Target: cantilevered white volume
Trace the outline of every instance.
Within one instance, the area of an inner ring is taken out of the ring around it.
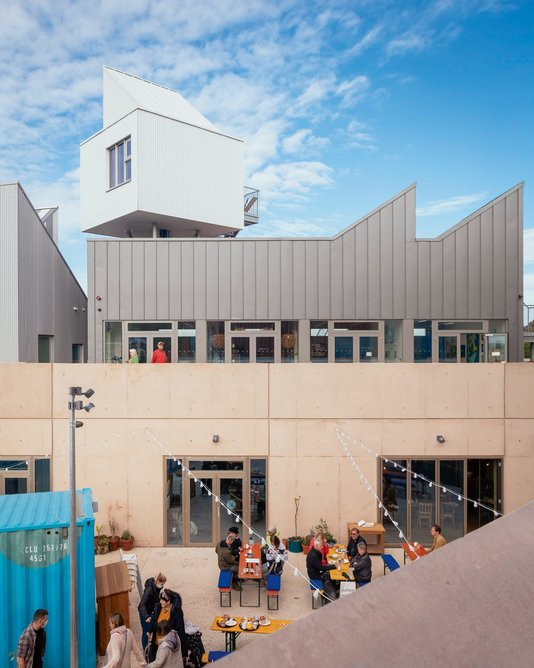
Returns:
[[[81,172],[81,231],[119,237],[174,237],[215,236],[234,233],[244,227],[243,191],[244,179],[244,145],[242,141],[222,133],[177,92],[108,67],[104,67],[103,129],[82,143],[80,152]]]

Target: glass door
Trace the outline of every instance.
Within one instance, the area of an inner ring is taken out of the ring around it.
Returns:
[[[504,362],[507,361],[507,334],[486,334],[485,339],[486,363]]]
[[[378,336],[365,336],[359,335],[359,359],[360,363],[373,363],[378,362]]]
[[[473,531],[495,519],[494,510],[501,512],[501,461],[492,459],[477,459],[467,461],[467,497],[482,503],[485,507],[479,505],[475,508],[471,503],[467,503],[467,532]]]
[[[167,364],[173,361],[172,337],[164,337],[157,335],[151,335],[147,337],[149,341],[149,357],[147,358],[147,362],[151,362],[153,352],[158,348],[158,344],[160,341],[164,343],[164,351],[166,355],[167,359]]]
[[[438,345],[439,363],[456,363],[458,360],[458,335],[443,335],[439,337]]]
[[[407,479],[408,475],[405,469],[406,465],[406,460],[398,460],[396,468],[393,463],[388,461],[383,463],[382,482],[382,502],[384,507],[388,512],[388,517],[383,517],[383,525],[386,531],[385,538],[385,543],[399,543],[399,529],[406,535],[408,534],[407,523]],[[398,530],[393,524],[392,520],[399,522],[399,528]]]
[[[422,480],[419,476],[420,474],[429,480],[436,480],[436,468],[434,460],[412,460],[411,465],[411,469],[413,473],[411,477],[411,500],[410,504],[411,510],[411,534],[412,540],[425,544],[431,543],[431,526],[436,522],[435,518],[436,514],[435,486],[430,487],[428,483]]]
[[[245,478],[244,473],[236,473],[218,474],[218,495],[221,501],[233,512],[243,517],[245,512],[244,495]],[[218,514],[218,540],[222,540],[226,535],[229,527],[236,525],[236,520],[233,514],[229,514],[223,507],[218,506],[217,510]],[[240,528],[240,533],[242,533],[240,524],[237,524]]]
[[[353,345],[354,341],[352,336],[334,336],[334,345],[335,363],[352,363],[354,360],[354,347]]]
[[[128,351],[124,357],[126,361],[130,358],[129,350],[135,350],[140,363],[145,363],[150,360],[150,357],[147,361],[148,354],[147,353],[147,336],[128,336]]]

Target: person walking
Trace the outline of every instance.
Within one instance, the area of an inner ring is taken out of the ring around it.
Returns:
[[[48,611],[44,609],[38,609],[34,613],[32,622],[28,625],[19,638],[17,649],[17,668],[41,668],[43,665],[43,659],[46,647],[46,635],[45,628],[48,621]]]
[[[151,627],[152,623],[152,616],[159,600],[160,593],[166,582],[166,576],[160,572],[157,576],[147,579],[144,585],[144,590],[138,608],[142,632],[142,646],[144,650],[148,643],[147,633]]]
[[[151,363],[167,363],[167,355],[165,349],[165,345],[163,341],[159,341],[157,344],[157,347],[153,352]]]
[[[131,630],[124,625],[124,619],[120,613],[116,612],[109,615],[110,639],[106,651],[106,662],[103,668],[130,668],[131,664],[131,653],[133,652],[140,666],[146,666],[145,658]]]
[[[177,632],[172,628],[172,624],[170,620],[165,620],[158,623],[155,632],[160,639],[157,649],[157,652],[154,660],[148,664],[148,668],[184,668],[184,661],[182,656],[180,640]]]

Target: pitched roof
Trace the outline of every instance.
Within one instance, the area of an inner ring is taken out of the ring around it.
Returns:
[[[103,105],[104,121],[105,128],[136,109],[140,109],[165,116],[185,123],[216,132],[221,132],[176,91],[106,66],[104,66],[104,101]]]

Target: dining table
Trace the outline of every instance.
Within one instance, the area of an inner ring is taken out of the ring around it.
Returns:
[[[411,561],[415,561],[420,558],[425,556],[429,553],[424,546],[419,544],[411,544],[407,542],[403,542],[401,545],[404,551],[404,563],[406,563],[406,557],[408,557]]]
[[[240,550],[238,573],[238,577],[241,582],[240,599],[240,607],[260,607],[262,571],[261,556],[261,543],[244,543]],[[257,587],[257,604],[243,604],[243,593],[246,586]]]
[[[210,630],[217,631],[225,633],[225,651],[230,652],[235,651],[236,647],[236,640],[242,633],[246,635],[268,635],[280,630],[293,623],[293,620],[287,620],[267,619],[268,625],[259,625],[257,629],[253,630],[243,630],[240,625],[241,621],[247,618],[235,616],[229,619],[236,622],[235,625],[222,627],[218,622],[222,621],[222,615],[217,615],[213,621]]]
[[[350,561],[348,557],[345,545],[340,544],[336,544],[330,547],[327,557],[328,564],[335,564],[336,568],[329,571],[331,580],[337,582],[350,581],[354,581],[354,574],[353,570],[350,566]]]

